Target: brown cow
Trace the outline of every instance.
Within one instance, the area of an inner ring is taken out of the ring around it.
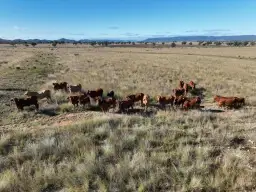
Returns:
[[[98,104],[101,109],[104,113],[110,109],[111,107],[114,108],[116,107],[116,99],[113,97],[104,98],[100,97],[98,97],[94,100],[98,101]]]
[[[127,98],[127,99],[122,100],[118,101],[119,106],[119,110],[122,112],[130,108],[134,109],[133,108],[134,104],[133,100]]]
[[[128,99],[129,99],[133,101],[134,103],[140,101],[141,102],[141,106],[143,106],[143,101],[144,93],[136,93],[138,94],[133,95],[135,94],[131,95],[129,95],[125,98]]]
[[[93,98],[98,97],[102,97],[103,95],[103,90],[104,89],[100,88],[96,90],[88,90],[87,95],[88,95]]]
[[[218,105],[222,107],[226,106],[226,104],[228,108],[237,107],[242,107],[240,106],[245,105],[245,98],[241,97],[224,97],[219,95],[215,95],[214,98],[214,102],[218,102]],[[224,100],[227,100],[227,102],[224,102]]]
[[[201,100],[201,98],[197,96],[198,97],[191,98],[185,101],[183,105],[183,107],[185,110],[197,108],[200,108]]]
[[[66,98],[75,106],[73,107],[78,106],[79,102],[79,97],[81,96],[76,95],[72,95],[74,96],[70,96]]]
[[[179,97],[175,97],[174,100],[174,105],[183,107],[185,101],[189,99],[188,98],[184,96],[177,96]]]
[[[35,106],[38,111],[39,107],[37,97],[38,96],[31,96],[31,97],[23,99],[24,98],[13,98],[12,97],[11,102],[14,101],[18,110],[24,110],[25,105],[26,106],[35,105]]]
[[[218,106],[221,107],[225,107],[229,109],[234,108],[236,108],[238,106],[238,102],[237,98],[233,97],[234,98],[220,98],[218,101]]]
[[[170,106],[173,106],[175,97],[171,95],[172,96],[162,96],[158,95],[156,98],[157,102],[161,105],[161,107],[165,109],[165,105],[170,104],[172,105]]]
[[[90,103],[90,99],[85,93],[84,95],[80,95],[79,98],[79,104],[84,106],[89,103]]]
[[[53,83],[54,89],[55,91],[60,90],[65,90],[67,93],[67,87],[68,83],[66,82],[62,82],[58,83]]]
[[[183,96],[185,93],[185,89],[183,88],[181,89],[173,89],[174,96],[176,97]]]

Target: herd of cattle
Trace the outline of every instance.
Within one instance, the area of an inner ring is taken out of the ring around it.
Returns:
[[[53,87],[54,91],[63,91],[69,94],[67,100],[72,103],[75,107],[79,105],[85,106],[87,104],[91,104],[92,101],[96,102],[103,112],[107,112],[111,108],[116,108],[117,105],[120,112],[124,112],[131,108],[133,109],[135,102],[139,102],[144,108],[145,112],[150,104],[150,99],[149,95],[142,93],[133,94],[129,95],[122,99],[117,99],[113,90],[107,93],[107,94],[104,98],[103,93],[103,89],[101,88],[94,90],[83,91],[81,84],[75,85],[70,85],[66,82],[61,82],[59,83],[53,83]],[[202,100],[201,96],[198,95],[194,97],[187,97],[188,92],[191,91],[192,92],[196,90],[196,85],[192,80],[188,83],[184,83],[184,81],[180,81],[178,87],[178,88],[172,90],[173,94],[169,96],[156,96],[156,100],[162,109],[166,109],[166,105],[169,105],[173,107],[177,107],[185,110],[202,108],[201,104]],[[15,98],[11,99],[12,103],[14,101],[18,110],[23,110],[25,106],[35,105],[35,106],[38,111],[39,107],[38,100],[45,98],[51,100],[51,90],[44,90],[39,92],[26,91],[25,98]],[[218,95],[214,95],[214,102],[217,102],[218,106],[226,108],[238,108],[245,105],[245,98],[237,97],[225,97]]]

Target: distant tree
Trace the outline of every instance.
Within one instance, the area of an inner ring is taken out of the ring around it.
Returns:
[[[250,44],[252,45],[250,46],[254,46],[255,44],[255,42],[253,40]]]
[[[198,45],[202,45],[204,42],[203,41],[199,41],[198,44]]]
[[[151,44],[154,46],[157,44],[154,42]]]
[[[16,45],[16,43],[15,42],[11,42],[10,45],[12,45],[14,48]]]
[[[53,47],[56,47],[57,46],[57,42],[55,40],[52,44]]]
[[[131,44],[131,42],[129,41],[126,43]]]
[[[34,47],[38,44],[34,42],[33,42],[30,44]]]
[[[107,41],[103,42],[104,47],[105,46],[108,46],[109,42]]]
[[[162,45],[166,44],[164,43],[166,42],[162,42]]]
[[[228,42],[226,43],[228,46],[232,46],[233,44],[233,42]]]
[[[211,45],[212,43],[212,41],[207,41],[206,43],[207,45]]]
[[[189,45],[192,45],[192,42],[190,42]]]
[[[176,43],[174,41],[171,45],[172,48],[176,47]]]
[[[217,46],[220,46],[222,43],[218,41],[217,41],[213,43]]]
[[[94,41],[90,42],[91,47],[92,46],[94,46],[98,43],[95,41]],[[98,44],[100,43],[99,41]]]
[[[182,41],[182,45],[186,45],[188,43],[186,41]]]
[[[236,41],[232,44],[235,46],[241,46],[243,43],[240,41]]]
[[[145,46],[146,45],[149,43],[145,42]]]
[[[243,44],[245,46],[247,46],[249,43],[249,41],[244,41]]]

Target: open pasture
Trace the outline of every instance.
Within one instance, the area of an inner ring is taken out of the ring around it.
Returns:
[[[11,47],[0,45],[0,105],[1,109],[0,118],[0,191],[146,191],[256,191],[256,85],[256,47],[189,48],[95,48],[88,46],[77,46],[51,48],[46,45],[38,45],[34,48],[27,48],[23,46]],[[104,93],[113,90],[120,97],[135,93],[142,92],[154,99],[156,95],[171,95],[173,89],[177,87],[180,79],[188,83],[191,79],[196,83],[198,88],[204,88],[203,110],[191,110],[187,112],[178,110],[158,111],[153,116],[116,114],[112,112],[104,114],[98,111],[91,111],[80,108],[74,110],[72,105],[67,103],[65,94],[53,91],[52,83],[56,81],[65,81],[71,84],[81,83],[83,90],[103,88]],[[31,92],[43,89],[51,89],[53,101],[49,103],[43,100],[39,102],[40,111],[35,113],[34,109],[28,108],[22,112],[18,112],[14,104],[10,104],[10,98],[15,97],[21,97],[28,88]],[[212,99],[215,94],[226,96],[234,96],[245,97],[246,106],[238,110],[226,110],[220,113],[215,113],[218,108]]]

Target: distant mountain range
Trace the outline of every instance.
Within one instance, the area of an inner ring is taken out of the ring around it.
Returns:
[[[169,37],[165,37],[149,38],[142,41],[137,41],[140,42],[164,42],[183,41],[256,41],[256,35],[238,35],[234,36],[183,36]],[[121,40],[115,39],[117,40],[103,39],[88,39],[74,40],[63,38],[54,41],[59,41],[67,43],[81,42],[83,43],[95,41],[100,42],[104,41],[119,42],[123,42],[132,41],[137,42],[134,40]],[[2,39],[0,37],[0,43],[13,43],[11,42],[20,43],[26,43],[24,42],[31,43],[33,42],[38,43],[52,43],[53,41],[54,40],[40,39],[26,39],[28,40],[20,39],[16,39],[12,40]]]
[[[236,36],[185,36],[167,37],[149,38],[143,41],[150,42],[165,42],[182,41],[255,41],[256,39],[256,35],[240,35]]]

